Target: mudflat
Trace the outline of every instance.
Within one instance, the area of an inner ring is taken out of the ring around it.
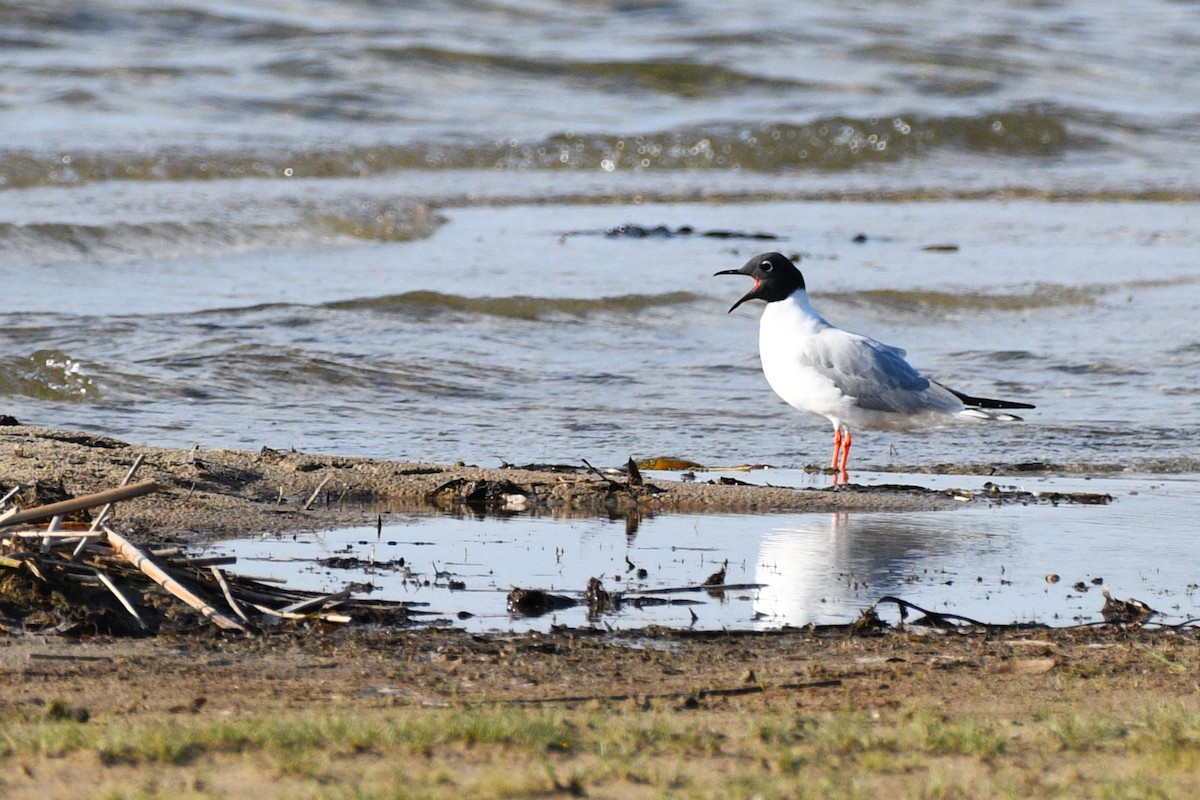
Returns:
[[[310,529],[361,521],[380,506],[398,510],[433,512],[464,505],[502,505],[519,495],[528,512],[570,515],[634,512],[742,512],[868,510],[927,510],[952,507],[955,499],[944,493],[903,489],[884,491],[850,488],[840,491],[790,489],[694,481],[632,484],[625,475],[606,476],[577,464],[486,467],[401,462],[267,449],[256,452],[228,450],[186,450],[140,446],[88,433],[13,426],[0,428],[0,482],[59,488],[68,494],[79,495],[116,486],[139,455],[145,459],[136,477],[156,481],[162,490],[151,497],[121,504],[118,520],[126,529],[207,535],[262,530]],[[319,488],[319,498],[307,509],[302,508]]]

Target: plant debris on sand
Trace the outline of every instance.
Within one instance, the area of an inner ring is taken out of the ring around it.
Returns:
[[[258,451],[186,450],[133,445],[99,435],[20,426],[0,427],[0,485],[29,487],[29,503],[99,491],[116,485],[137,458],[143,459],[140,475],[162,489],[153,499],[130,502],[120,509],[121,524],[134,535],[196,539],[207,535],[324,528],[373,522],[378,509],[433,512],[443,510],[569,515],[634,515],[658,513],[760,513],[782,511],[912,511],[948,509],[966,502],[1107,502],[1107,495],[1041,495],[993,485],[981,492],[930,489],[918,486],[844,486],[834,489],[769,487],[719,481],[637,481],[622,472],[602,472],[584,464],[483,467],[441,465],[311,454],[265,447]]]
[[[57,519],[108,502],[98,518],[73,534],[52,521],[51,532],[14,531],[4,541],[0,624],[12,629],[56,629],[78,625],[93,633],[146,633],[197,622],[187,608],[224,628],[250,631],[272,620],[318,617],[332,623],[358,618],[402,624],[409,618],[405,604],[368,603],[350,598],[348,590],[330,596],[280,589],[222,571],[220,564],[187,558],[181,547],[209,535],[320,528],[362,523],[377,509],[519,514],[623,515],[633,526],[642,515],[673,511],[819,510],[940,508],[978,499],[988,502],[1105,502],[1107,495],[1037,495],[988,483],[977,493],[906,485],[842,486],[836,491],[755,486],[735,481],[648,481],[632,458],[622,470],[599,470],[583,459],[579,467],[544,465],[483,469],[311,455],[263,448],[259,452],[182,450],[141,447],[89,434],[10,426],[0,427],[0,486],[26,510],[0,513],[0,527],[34,516]],[[585,601],[593,621],[623,605],[675,602],[655,596],[610,592],[594,577],[581,598],[573,599],[531,587],[514,588],[508,602],[512,613],[533,615]],[[108,495],[138,487],[110,488],[127,483],[137,471],[151,497],[120,497],[127,502],[114,507]],[[711,594],[726,589],[723,569],[704,582]],[[661,468],[659,459],[644,464]]]

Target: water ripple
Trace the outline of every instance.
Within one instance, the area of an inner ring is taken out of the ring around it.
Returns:
[[[50,154],[26,150],[0,151],[0,189],[40,186],[71,186],[97,181],[207,181],[244,178],[309,178],[360,177],[410,169],[628,170],[743,169],[766,173],[801,169],[848,170],[871,164],[927,158],[937,153],[962,152],[1022,158],[1039,158],[1095,149],[1095,139],[1070,131],[1071,113],[1045,106],[1026,106],[966,116],[823,117],[806,123],[778,122],[751,125],[720,123],[699,127],[691,126],[654,133],[563,133],[540,139],[339,146],[335,148],[272,147],[266,150],[192,151],[171,148],[134,152],[105,150]],[[302,99],[293,111],[307,111],[311,104]],[[266,99],[253,102],[275,105],[285,101]]]
[[[607,313],[632,314],[655,308],[686,304],[699,300],[700,296],[683,291],[649,295],[637,294],[595,298],[517,296],[501,297],[469,297],[430,291],[414,291],[382,297],[371,297],[327,303],[323,307],[345,311],[370,311],[423,318],[444,313],[479,315],[531,321],[551,319],[555,317],[582,317]]]

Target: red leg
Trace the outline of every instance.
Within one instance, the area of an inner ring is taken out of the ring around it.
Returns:
[[[840,463],[838,466],[842,479],[847,481],[848,475],[846,467],[851,446],[852,438],[848,428],[844,433],[842,440],[842,449]]]
[[[838,466],[838,460],[842,442],[842,430],[839,426],[835,428],[833,459],[830,467],[836,469]]]

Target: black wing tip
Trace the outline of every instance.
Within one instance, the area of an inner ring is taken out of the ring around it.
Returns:
[[[966,405],[984,409],[1035,409],[1036,405],[1014,401],[1000,400],[974,397],[947,387],[946,388]]]
[[[973,405],[980,408],[989,409],[1034,409],[1037,407],[1032,404],[1013,401],[1008,401],[983,398],[967,398],[968,405]]]

